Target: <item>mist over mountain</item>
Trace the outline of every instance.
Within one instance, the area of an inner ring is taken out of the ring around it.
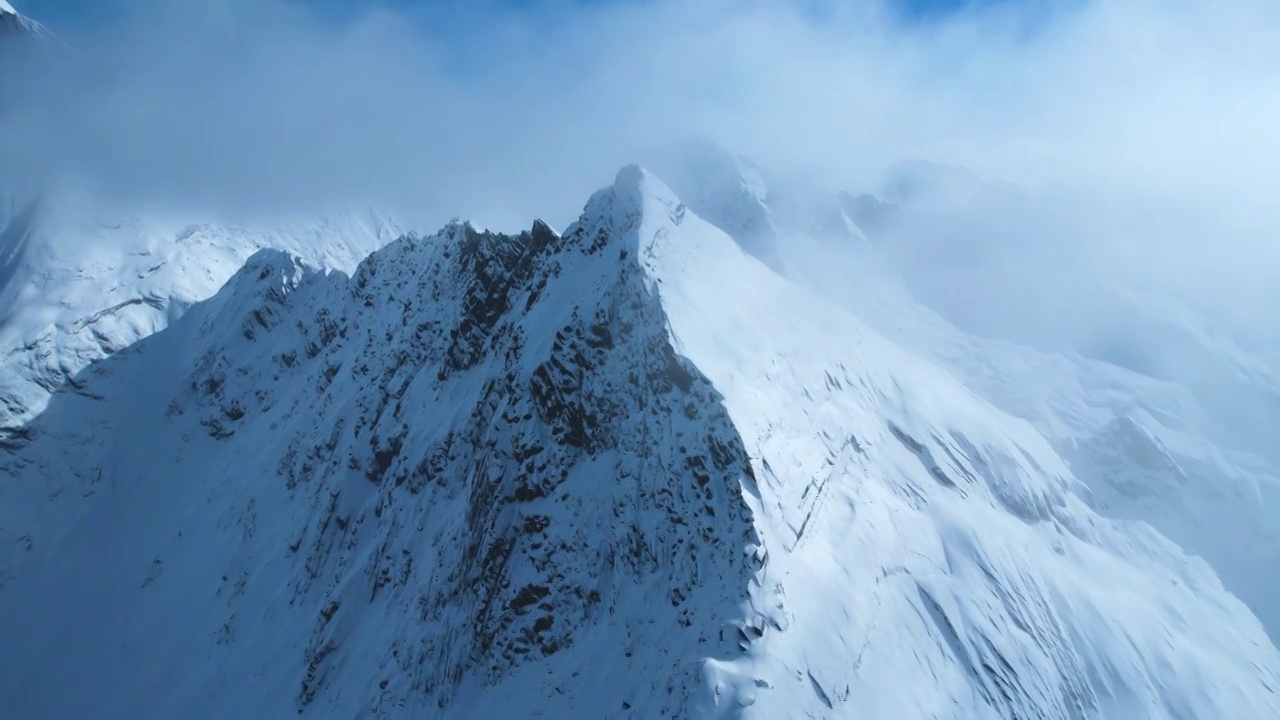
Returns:
[[[14,717],[653,717],[1280,718],[1280,451],[1280,339],[1272,322],[1276,95],[1271,47],[1280,19],[1267,3],[992,5],[915,19],[880,3],[623,2],[546,7],[169,2],[104,9],[108,19],[52,32],[0,0],[0,612],[0,710]]]

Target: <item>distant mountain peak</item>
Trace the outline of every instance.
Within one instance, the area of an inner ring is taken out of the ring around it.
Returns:
[[[340,210],[323,216],[247,226],[134,217],[129,211],[101,206],[91,198],[52,193],[0,213],[0,355],[6,362],[0,369],[0,438],[20,428],[44,407],[49,397],[85,367],[166,327],[191,305],[212,295],[256,250],[276,247],[300,258],[310,268],[349,271],[370,252],[402,234],[396,222],[374,209]]]
[[[652,166],[682,201],[701,217],[728,234],[749,254],[757,258],[776,272],[785,273],[785,266],[779,246],[779,231],[768,202],[769,188],[764,172],[747,158],[733,152],[704,136],[693,136],[657,152]]]
[[[20,13],[6,0],[0,0],[0,42],[4,42],[6,37],[33,39],[65,49],[66,45],[60,38],[40,23]],[[0,49],[6,49],[6,45],[0,45]]]

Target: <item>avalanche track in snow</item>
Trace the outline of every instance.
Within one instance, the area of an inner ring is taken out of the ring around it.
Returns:
[[[159,332],[80,370],[0,452],[0,472],[8,476],[3,561],[12,574],[0,591],[0,704],[16,717],[653,717],[1280,718],[1280,656],[1257,620],[1211,571],[1145,525],[1103,519],[1082,501],[1083,487],[1041,434],[974,396],[950,376],[773,271],[686,207],[654,176],[629,166],[562,235],[539,223],[519,236],[492,235],[458,223],[429,238],[406,236],[367,257],[351,275],[317,271],[284,251],[260,251],[217,293]]]

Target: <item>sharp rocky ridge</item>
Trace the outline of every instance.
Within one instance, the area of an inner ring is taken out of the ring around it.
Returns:
[[[516,236],[454,223],[432,237],[404,236],[367,256],[348,278],[276,249],[256,251],[217,293],[152,334],[79,369],[0,451],[5,475],[0,602],[0,697],[17,717],[245,717],[667,717],[1268,718],[1280,716],[1280,655],[1251,611],[1224,588],[1211,568],[1144,525],[1103,518],[1085,501],[1086,489],[1040,431],[981,400],[946,372],[878,332],[849,311],[780,276],[639,167],[626,167],[563,234],[541,223]]]

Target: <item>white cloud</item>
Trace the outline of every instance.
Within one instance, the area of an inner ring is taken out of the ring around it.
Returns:
[[[368,200],[391,205],[426,227],[458,214],[512,228],[539,214],[561,224],[572,217],[587,193],[646,148],[687,132],[704,132],[781,170],[804,169],[847,188],[865,184],[887,165],[907,156],[965,164],[985,175],[1050,188],[1099,220],[1092,237],[1077,240],[1103,263],[1149,263],[1153,273],[1268,290],[1280,219],[1273,203],[1280,153],[1280,8],[1262,0],[1234,2],[1132,0],[997,4],[926,24],[902,24],[871,3],[689,0],[563,5],[531,14],[480,2],[412,13],[353,4],[326,18],[296,0],[189,2],[131,4],[122,19],[74,39],[89,64],[73,83],[43,84],[47,101],[6,120],[0,150],[5,166],[29,175],[73,176],[132,199],[265,212]]]

